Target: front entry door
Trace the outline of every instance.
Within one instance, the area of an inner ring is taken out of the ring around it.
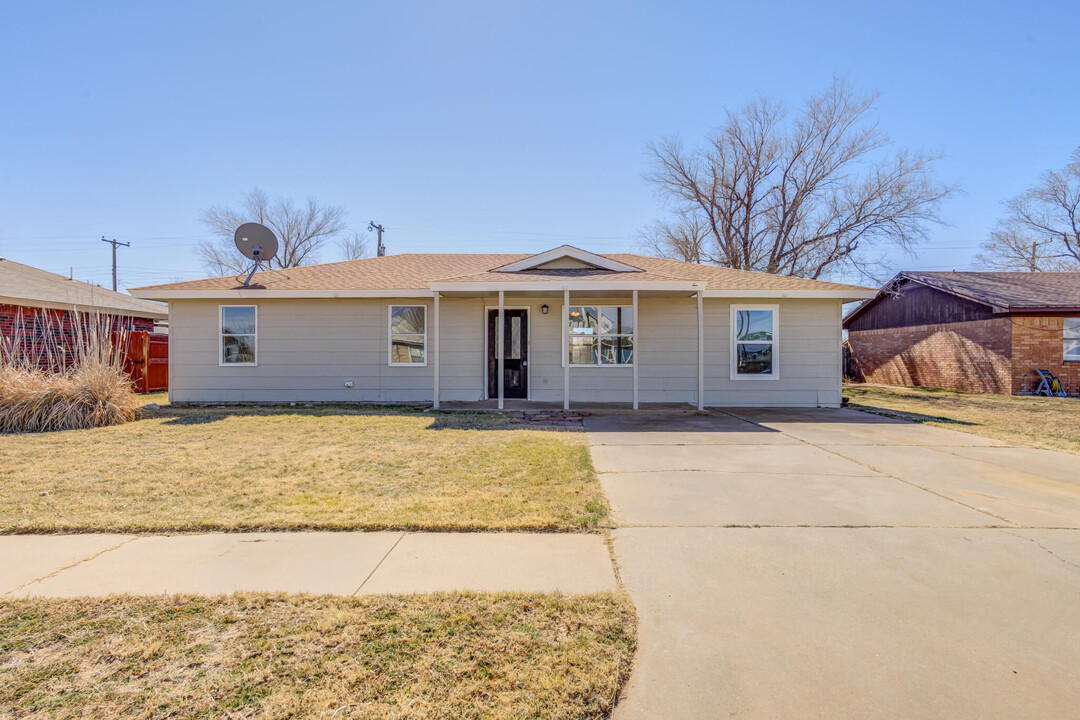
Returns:
[[[503,348],[504,368],[504,398],[515,398],[526,399],[528,395],[528,311],[524,309],[504,309],[505,324]],[[488,398],[498,398],[498,355],[496,355],[498,310],[488,310]]]

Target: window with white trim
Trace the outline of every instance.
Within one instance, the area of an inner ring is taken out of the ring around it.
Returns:
[[[1063,322],[1063,361],[1068,362],[1080,362],[1080,318],[1065,318]]]
[[[426,366],[426,305],[390,305],[388,327],[389,335],[389,357],[388,361],[390,366]]]
[[[219,306],[219,365],[257,365],[257,307],[253,306]]]
[[[732,341],[731,352],[731,379],[774,379],[778,377],[778,329],[777,325],[778,309],[777,305],[732,305],[731,312]]]
[[[632,365],[634,352],[634,314],[632,306],[570,306],[569,311],[568,340],[569,354],[568,358],[571,365]]]

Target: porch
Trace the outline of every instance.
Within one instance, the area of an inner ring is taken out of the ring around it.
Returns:
[[[646,406],[652,412],[691,412],[704,409],[705,362],[703,293],[699,284],[677,281],[643,289],[627,283],[568,283],[563,279],[509,288],[463,287],[449,283],[433,289],[428,358],[431,372],[434,409],[482,411],[531,411],[630,412]],[[461,398],[461,359],[482,349],[482,388],[479,399]],[[474,320],[462,327],[461,301],[479,304],[483,320],[482,347],[468,346]],[[678,356],[678,376],[672,385],[661,378]],[[448,326],[442,314],[453,305],[457,308]],[[444,367],[444,352],[457,365]],[[654,307],[642,317],[640,304]],[[445,380],[452,400],[446,401]],[[669,313],[676,306],[678,317]],[[644,385],[638,377],[645,373]]]
[[[622,414],[631,413],[639,409],[654,415],[671,415],[696,414],[700,412],[692,403],[640,403],[639,408],[635,408],[632,402],[582,402],[573,404],[573,412],[585,415],[600,414]],[[454,401],[441,403],[439,409],[443,411],[480,412],[529,412],[557,413],[565,410],[561,402],[546,402],[504,398],[503,407],[499,408],[498,399],[488,399],[471,402]]]

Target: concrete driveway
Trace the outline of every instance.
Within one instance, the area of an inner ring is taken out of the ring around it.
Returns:
[[[853,410],[714,410],[710,416],[600,416],[585,419],[593,458],[618,520],[613,546],[622,577],[640,614],[639,648],[631,681],[617,707],[615,718],[1075,718],[1080,707],[1080,456],[1009,446],[970,434],[894,421]]]

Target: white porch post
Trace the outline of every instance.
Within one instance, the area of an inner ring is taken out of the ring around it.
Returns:
[[[498,317],[496,337],[497,369],[498,377],[497,381],[498,389],[498,409],[504,409],[504,383],[505,379],[504,366],[505,357],[504,348],[504,291],[500,290],[498,296],[499,303],[498,310]]]
[[[564,288],[564,294],[561,335],[562,339],[562,352],[564,371],[564,398],[563,405],[565,410],[569,409],[570,403],[570,372],[569,349],[569,309],[570,293],[568,288]]]
[[[703,305],[703,290],[698,290],[696,295],[697,301],[698,346],[698,376],[697,409],[701,412],[704,408],[704,328]]]
[[[436,292],[434,294],[433,320],[434,324],[433,331],[434,335],[433,340],[433,409],[438,410],[440,406],[440,293]]]
[[[638,331],[640,326],[640,321],[638,311],[638,289],[633,289],[632,294],[633,338],[634,345],[632,353],[633,403],[633,410],[639,409],[639,383],[638,379],[639,343]]]

